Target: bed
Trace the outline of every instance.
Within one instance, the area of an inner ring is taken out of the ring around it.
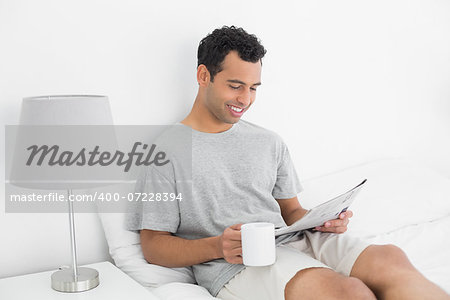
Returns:
[[[359,165],[337,172],[310,179],[302,182],[304,190],[298,197],[302,207],[310,208],[352,187],[366,177],[368,181],[350,208],[354,213],[346,233],[363,238],[374,244],[395,244],[404,250],[415,267],[430,279],[450,294],[450,179],[416,163],[402,159],[385,159]],[[215,299],[203,288],[197,285],[188,267],[174,270],[148,264],[145,260],[140,249],[139,238],[137,234],[123,230],[120,225],[124,218],[119,214],[100,214],[111,255],[117,266],[147,288],[152,293],[163,300]]]

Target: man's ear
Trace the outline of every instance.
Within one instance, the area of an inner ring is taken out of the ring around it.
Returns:
[[[199,85],[202,86],[206,87],[207,86],[209,82],[211,77],[209,72],[205,65],[202,64],[198,66],[197,71],[197,80]]]

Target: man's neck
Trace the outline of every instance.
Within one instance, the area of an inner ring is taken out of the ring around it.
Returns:
[[[217,133],[225,131],[231,128],[233,124],[224,123],[217,119],[211,112],[207,110],[207,108],[200,104],[198,97],[194,103],[193,107],[191,111],[185,119],[181,121],[181,123],[190,127],[195,130],[208,133]]]
[[[194,116],[191,112],[185,119],[181,121],[181,123],[190,127],[195,130],[202,132],[211,133],[217,133],[225,131],[229,129],[234,125],[230,124],[221,122],[211,122],[202,118],[198,118]]]

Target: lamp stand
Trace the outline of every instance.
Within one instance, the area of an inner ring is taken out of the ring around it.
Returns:
[[[56,271],[51,276],[51,285],[54,290],[62,292],[81,292],[95,288],[99,283],[99,274],[97,270],[91,268],[81,267],[77,267],[77,261],[76,248],[75,235],[74,218],[73,203],[70,199],[72,194],[72,190],[68,190],[69,216],[72,260],[72,267],[67,269]]]

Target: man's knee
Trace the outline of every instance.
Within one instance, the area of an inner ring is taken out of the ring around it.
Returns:
[[[342,284],[346,296],[345,299],[372,299],[376,300],[376,298],[373,292],[364,283],[364,282],[357,278],[351,277],[347,277],[345,281]]]
[[[316,299],[320,298],[335,299],[375,299],[375,297],[371,290],[359,279],[342,275],[330,269],[324,268],[309,268],[300,271],[286,284],[285,291],[285,299],[294,299],[301,295],[303,299]]]
[[[391,276],[394,276],[398,273],[404,274],[411,272],[415,272],[417,271],[411,263],[408,258],[405,252],[400,248],[392,244],[388,244],[384,245],[373,245],[369,247],[371,252],[370,259],[366,260],[369,262],[370,266],[365,266],[372,271],[372,276],[387,278]]]

